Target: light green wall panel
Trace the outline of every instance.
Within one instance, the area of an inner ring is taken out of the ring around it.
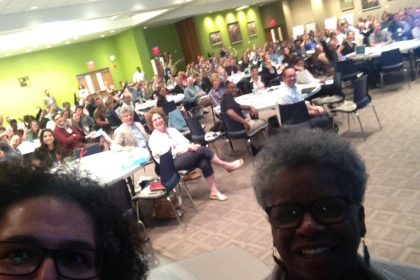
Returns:
[[[207,53],[214,52],[217,56],[221,47],[219,46],[212,47],[210,44],[209,33],[217,31],[221,32],[223,44],[229,48],[235,48],[240,57],[247,48],[253,48],[254,44],[257,47],[263,47],[265,40],[263,26],[261,22],[259,9],[257,6],[253,6],[247,9],[239,11],[230,10],[222,12],[213,13],[194,17],[194,22],[195,22],[200,42],[201,50],[206,57]],[[242,38],[242,42],[237,44],[232,45],[230,41],[227,29],[227,25],[234,22],[238,22],[240,27]],[[255,20],[257,31],[257,36],[255,37],[249,38],[247,28],[247,23]]]
[[[113,38],[105,38],[103,39],[50,49],[3,59],[0,60],[0,104],[0,115],[19,117],[27,113],[33,114],[37,105],[43,107],[44,90],[47,89],[55,96],[59,105],[66,101],[73,102],[73,93],[77,91],[78,82],[75,75],[89,72],[86,62],[92,60],[95,62],[95,69],[110,68],[115,84],[124,77],[124,73],[120,69],[120,60],[112,64],[109,60],[109,55],[112,54],[118,56],[118,50]],[[21,88],[18,82],[18,77],[28,76],[31,84],[27,87]]]
[[[173,63],[180,59],[184,58],[177,32],[176,28],[174,24],[165,25],[153,28],[149,28],[144,31],[145,36],[148,47],[149,54],[152,56],[151,52],[153,48],[158,46],[162,54],[165,52],[171,52],[172,56]],[[177,66],[177,70],[185,70],[185,63],[183,59]]]
[[[142,28],[138,27],[134,27],[133,29],[133,33],[137,47],[138,52],[141,58],[141,60],[140,64],[142,70],[145,74],[145,79],[152,79],[154,75],[152,66],[151,61],[151,57],[146,41],[145,35]]]
[[[118,50],[118,56],[115,61],[118,62],[121,67],[120,71],[123,73],[124,77],[122,81],[126,81],[131,82],[133,74],[135,71],[137,66],[141,67],[142,71],[144,71],[140,58],[140,55],[137,49],[136,39],[133,33],[133,28],[123,32],[115,36],[115,42],[117,46]]]

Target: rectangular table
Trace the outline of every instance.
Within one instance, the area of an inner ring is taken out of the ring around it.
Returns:
[[[136,104],[135,110],[138,112],[143,112],[148,110],[151,108],[155,107],[156,105],[157,100],[155,99],[151,100],[148,100],[142,103],[141,104],[137,103]],[[168,101],[173,101],[177,104],[181,103],[184,98],[184,94],[178,94],[174,95],[167,95],[167,97],[166,97]]]

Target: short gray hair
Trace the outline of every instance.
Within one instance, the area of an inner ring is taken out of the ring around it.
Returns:
[[[119,111],[119,116],[122,117],[122,115],[126,113],[130,113],[132,115],[134,114],[134,110],[128,106],[126,106],[122,105]]]
[[[325,169],[329,174],[337,183],[337,187],[355,203],[362,203],[366,187],[367,175],[364,163],[360,157],[347,141],[337,135],[318,130],[302,129],[291,131],[283,131],[270,139],[258,156],[258,160],[253,182],[256,198],[261,207],[264,209],[270,205],[273,186],[280,170],[287,168],[297,168],[309,166],[318,166]]]

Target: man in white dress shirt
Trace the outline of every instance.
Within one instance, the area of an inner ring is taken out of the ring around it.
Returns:
[[[287,67],[283,72],[283,82],[276,93],[277,95],[277,103],[283,105],[289,104],[293,104],[304,100],[300,92],[296,86],[296,70],[292,67]],[[326,114],[325,110],[320,106],[313,105],[307,102],[306,104],[308,112],[311,117],[322,116]]]

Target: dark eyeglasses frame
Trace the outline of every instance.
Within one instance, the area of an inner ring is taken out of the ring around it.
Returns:
[[[62,274],[59,268],[57,261],[57,256],[60,252],[69,251],[73,251],[70,249],[50,249],[44,248],[31,244],[23,242],[13,241],[0,241],[0,245],[3,244],[18,244],[22,246],[26,246],[40,250],[42,254],[39,262],[30,273],[18,274],[12,274],[0,273],[0,275],[7,276],[25,276],[30,275],[36,272],[40,267],[43,263],[47,257],[52,257],[57,274],[62,277],[67,279],[78,280],[87,280],[97,278],[99,275],[101,267],[101,262],[98,254],[96,250],[87,248],[76,249],[79,250],[89,251],[95,254],[96,266],[96,275],[86,278],[75,278],[67,276]]]
[[[299,203],[283,203],[270,206],[266,207],[265,211],[269,217],[270,223],[274,228],[281,229],[291,229],[298,228],[301,224],[305,213],[310,213],[313,219],[320,224],[325,225],[333,224],[341,222],[346,219],[348,214],[349,206],[354,205],[361,205],[354,202],[347,197],[340,196],[338,197],[327,197],[316,200],[307,205],[303,205]],[[333,200],[338,199],[344,201],[346,205],[346,209],[345,214],[341,219],[336,220],[332,222],[324,222],[320,221],[318,217],[313,212],[313,206],[321,201],[328,200]],[[300,207],[303,211],[301,212],[303,213],[296,224],[292,226],[282,226],[272,222],[271,213],[272,209],[276,207],[282,205],[296,205]]]

